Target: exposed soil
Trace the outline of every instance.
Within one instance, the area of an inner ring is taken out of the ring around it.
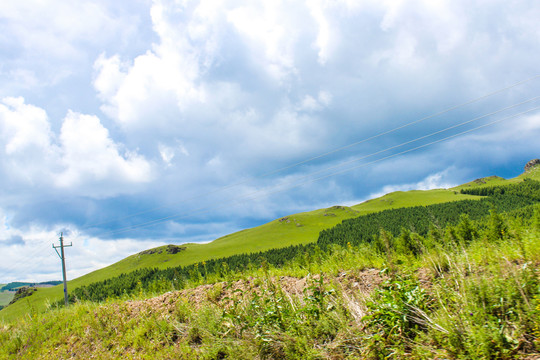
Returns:
[[[204,304],[214,303],[224,307],[230,306],[234,301],[240,298],[249,297],[255,294],[261,294],[264,289],[274,287],[283,291],[286,295],[291,297],[302,298],[305,290],[311,286],[316,286],[320,278],[319,274],[311,277],[298,278],[286,276],[264,280],[250,278],[233,282],[224,282],[202,285],[195,288],[171,292],[149,299],[125,302],[125,306],[130,310],[133,317],[142,312],[148,312],[166,315],[174,312],[179,301],[184,301],[197,308]],[[325,285],[341,291],[344,297],[352,299],[361,296],[367,296],[385,280],[386,276],[381,274],[378,269],[367,269],[362,271],[344,272],[334,277],[324,277],[323,281]]]

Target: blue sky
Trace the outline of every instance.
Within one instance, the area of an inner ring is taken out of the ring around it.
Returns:
[[[51,247],[62,230],[73,247],[66,250],[69,279],[109,264],[141,250],[164,244],[207,241],[293,213],[339,204],[353,204],[390,191],[449,187],[486,175],[517,176],[527,161],[540,156],[540,101],[530,100],[540,95],[540,26],[540,4],[536,1],[397,1],[393,0],[293,1],[98,1],[4,1],[0,5],[0,280],[48,280],[61,278],[59,259]],[[479,100],[367,141],[361,141],[475,99]],[[410,152],[400,153],[492,122],[496,123]],[[405,145],[400,145],[479,117],[469,123]]]

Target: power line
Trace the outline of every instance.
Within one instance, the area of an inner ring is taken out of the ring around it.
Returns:
[[[312,182],[353,170],[357,168],[365,166],[391,158],[435,144],[491,125],[540,109],[540,106],[532,109],[483,125],[429,143],[391,155],[357,166],[331,174],[327,175],[280,190],[273,192],[263,194],[268,195],[288,190]],[[111,231],[101,233],[95,236],[112,235],[127,232],[142,228],[148,227],[168,220],[190,216],[195,212],[200,213],[221,208],[222,206],[217,207],[209,206],[193,210],[188,213],[173,214],[169,216]],[[459,125],[451,127],[447,129],[439,131],[429,135],[423,136],[414,140],[408,141],[396,146],[393,146],[387,149],[379,151],[345,163],[321,170],[301,178],[307,178],[315,174],[337,168],[349,163],[357,161],[414,142],[456,127],[472,121],[472,119]],[[242,196],[243,198],[263,192],[266,192],[268,189],[256,191]],[[284,185],[280,185],[273,187],[276,188]],[[250,200],[255,198],[243,199]]]
[[[330,174],[326,175],[307,181],[295,184],[295,185],[264,194],[262,195],[266,196],[285,191],[295,188],[327,178],[338,175],[370,165],[411,152],[457,137],[464,134],[472,132],[485,127],[490,126],[515,117],[540,109],[540,106],[532,109],[497,120],[453,135],[425,144],[390,155],[372,161]],[[240,199],[234,202],[240,203],[241,201],[252,200],[258,198],[258,196],[245,199]]]
[[[540,77],[540,74],[466,102],[450,107],[439,112],[405,124],[392,129],[350,144],[335,149],[327,152],[304,160],[251,178],[198,195],[182,200],[179,204],[213,194],[254,181],[256,179],[262,178],[285,171],[344,150],[398,131],[405,128],[444,114],[490,97],[531,81]],[[466,124],[494,114],[523,104],[538,99],[537,97],[525,101],[451,127],[409,141],[392,147],[321,170],[302,177],[299,179],[305,179],[319,173],[341,167],[347,164],[380,154],[397,148]],[[392,155],[361,165],[308,181],[280,190],[268,193],[268,189],[260,190],[245,195],[233,202],[245,201],[250,199],[245,198],[265,191],[265,196],[275,193],[281,192],[332,176],[390,158],[412,151],[455,137],[483,127],[482,126],[440,140]],[[175,218],[186,217],[193,214],[193,212],[187,213],[177,214],[115,230],[98,234],[97,236],[112,234],[117,234],[151,226],[158,223]],[[83,227],[78,230],[88,229],[94,226],[105,224],[120,220],[131,218],[135,216],[149,213],[171,206],[161,206],[113,220],[94,224]],[[205,207],[193,211],[199,213],[221,208],[221,207]],[[36,267],[41,264],[34,262],[32,267]],[[529,112],[529,111],[509,117],[514,117]],[[495,121],[484,126],[488,126],[500,121]],[[38,253],[37,249],[32,252],[34,255]],[[282,184],[272,188],[284,186]]]
[[[15,260],[11,266],[6,266],[2,267],[2,271],[9,272],[11,276],[20,275],[25,275],[29,270],[33,270],[43,266],[43,261],[40,262],[36,261],[37,255],[41,253],[42,254],[50,251],[49,244],[55,240],[54,238],[44,238],[49,239],[38,243],[36,247],[25,253],[26,258],[31,260],[20,260],[15,262]],[[18,270],[21,268],[21,262],[24,267],[24,273],[22,270]]]
[[[477,127],[472,129],[466,130],[457,134],[451,135],[447,137],[425,144],[418,146],[414,148],[410,149],[375,160],[371,162],[360,165],[347,169],[328,175],[314,179],[310,182],[314,182],[326,178],[337,175],[369,165],[401,155],[442,142],[462,135],[468,133],[475,131],[479,129],[499,123],[521,115],[524,115],[533,111],[540,109],[540,106],[520,113],[509,116],[505,118],[494,121]],[[294,187],[302,186],[309,182],[305,182],[306,183],[299,184]]]
[[[336,168],[338,168],[344,165],[368,158],[379,154],[385,152],[401,147],[438,134],[454,129],[484,118],[504,111],[526,103],[531,102],[539,98],[540,96],[524,101],[518,104],[513,105],[472,119],[446,128],[402,143],[370,154],[359,157],[354,158],[345,162],[314,172],[304,177],[307,177]]]
[[[218,188],[211,191],[184,199],[176,203],[177,205],[201,198],[252,182],[256,179],[264,178],[299,166],[328,156],[350,148],[398,131],[400,130],[438,116],[448,113],[452,111],[485,99],[536,79],[540,78],[540,74],[534,76],[481,96],[477,98],[450,107],[438,112],[399,126],[387,131],[374,135],[364,139],[332,150],[298,162],[262,174],[258,176]],[[151,209],[139,212],[108,221],[91,224],[81,228],[81,230],[118,221],[153,212],[166,208],[170,208],[172,206],[160,206]]]

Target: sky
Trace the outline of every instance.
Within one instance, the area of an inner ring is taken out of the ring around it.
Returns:
[[[166,244],[204,242],[287,215],[340,204],[351,205],[396,190],[446,188],[486,176],[516,177],[527,161],[540,157],[540,66],[540,3],[535,0],[510,1],[446,0],[257,0],[251,1],[217,0],[24,1],[0,1],[0,282],[61,280],[61,263],[52,246],[63,232],[65,241],[68,280],[96,270],[142,250]]]

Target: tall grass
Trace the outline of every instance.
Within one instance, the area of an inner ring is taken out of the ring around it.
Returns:
[[[280,269],[264,265],[241,273],[225,272],[189,279],[182,287],[190,290],[145,300],[172,288],[170,283],[156,283],[152,289],[141,289],[136,295],[100,303],[81,302],[66,309],[52,308],[45,314],[33,313],[13,323],[0,325],[0,358],[42,359],[59,358],[87,359],[91,356],[96,358],[261,359],[371,359],[394,358],[430,359],[512,359],[538,353],[540,349],[540,285],[538,269],[540,262],[540,229],[537,216],[528,223],[503,216],[504,230],[495,238],[489,224],[470,223],[450,229],[435,229],[425,238],[403,233],[395,239],[387,234],[381,234],[382,240],[359,246],[333,247],[328,253],[316,252],[303,255]],[[292,291],[287,283],[292,275],[302,280],[303,287],[297,292]],[[362,275],[381,284],[370,288],[360,286]],[[473,235],[466,227],[478,231]]]

